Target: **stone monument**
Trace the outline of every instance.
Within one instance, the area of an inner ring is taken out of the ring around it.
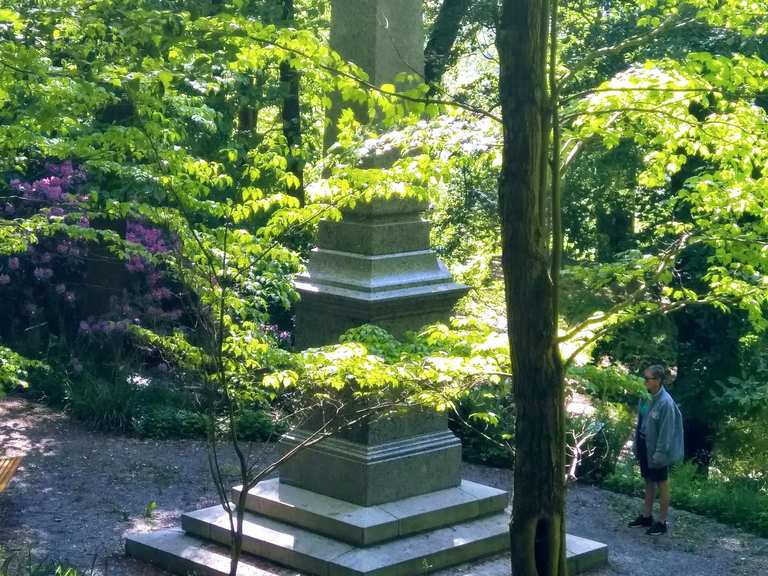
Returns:
[[[375,417],[302,451],[280,468],[280,477],[260,482],[247,496],[240,575],[265,575],[250,555],[261,557],[306,573],[327,576],[412,576],[509,549],[507,492],[460,479],[461,446],[440,415],[427,411],[411,409]],[[429,226],[422,216],[425,205],[411,200],[393,199],[370,202],[346,213],[343,222],[321,222],[316,246],[305,273],[296,283],[303,300],[297,310],[296,342],[299,348],[333,343],[344,330],[367,322],[381,325],[396,335],[446,317],[466,288],[454,282],[429,245]],[[331,44],[337,51],[363,68],[375,84],[391,83],[400,71],[420,73],[423,69],[422,0],[332,0]],[[182,515],[182,529],[130,536],[126,541],[126,552],[181,574],[225,575],[229,571],[228,551],[220,546],[230,541],[229,519],[220,505]],[[569,561],[573,574],[606,562],[606,546],[568,535]],[[281,439],[283,450],[295,446],[310,432],[294,428]],[[241,492],[235,487],[233,501]]]

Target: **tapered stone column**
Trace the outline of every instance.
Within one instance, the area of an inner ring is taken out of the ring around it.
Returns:
[[[296,309],[295,343],[298,349],[334,343],[345,330],[367,323],[379,325],[397,336],[433,322],[447,320],[455,303],[468,289],[455,281],[429,245],[429,224],[423,217],[426,204],[410,198],[390,198],[363,203],[345,212],[342,222],[321,221],[316,246],[310,257],[306,273],[297,278],[296,287],[302,298]],[[384,503],[460,485],[461,444],[448,428],[445,417],[434,413],[407,411],[376,417],[298,454],[280,469],[281,482],[365,506]],[[359,65],[375,84],[394,83],[399,73],[423,73],[422,0],[332,0],[331,44],[341,55]],[[286,450],[300,442],[310,432],[294,429],[280,440]],[[335,134],[333,123],[344,103],[337,99],[329,113],[331,125],[326,136]],[[386,163],[380,158],[373,159],[379,165]]]
[[[347,329],[367,323],[379,325],[397,336],[436,321],[446,320],[456,302],[466,291],[466,287],[456,283],[429,245],[429,224],[424,218],[425,204],[412,199],[392,198],[365,203],[345,212],[343,222],[320,222],[316,248],[309,259],[307,273],[298,278],[295,285],[302,298],[296,309],[295,343],[298,349],[333,343]],[[339,53],[362,68],[376,86],[386,83],[398,84],[398,76],[402,74],[424,75],[422,0],[332,0],[331,46]],[[335,122],[342,107],[352,107],[361,121],[368,122],[367,112],[335,97],[329,115],[329,124],[326,131],[326,145],[331,146],[336,136]],[[386,165],[386,160],[375,158],[373,163]]]

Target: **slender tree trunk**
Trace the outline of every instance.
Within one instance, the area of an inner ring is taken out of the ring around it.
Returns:
[[[512,568],[514,576],[562,576],[566,574],[564,531],[565,468],[563,367],[558,348],[554,303],[555,290],[550,273],[550,255],[547,248],[548,233],[540,212],[547,168],[545,149],[549,144],[550,111],[548,101],[546,72],[550,7],[550,0],[503,0],[497,34],[497,44],[500,60],[500,91],[504,132],[503,162],[499,185],[499,201],[502,225],[502,258],[505,278],[509,336],[513,370],[516,413],[513,513],[510,529]]]
[[[462,20],[469,8],[470,0],[443,0],[437,17],[432,28],[424,53],[425,61],[425,83],[431,86],[440,83],[450,58],[453,46],[458,36]]]
[[[298,180],[299,184],[296,189],[292,189],[290,193],[298,198],[301,205],[305,204],[304,180],[303,175],[305,162],[302,156],[301,147],[300,85],[298,71],[286,62],[280,64],[280,79],[283,92],[282,118],[283,124],[283,132],[289,149],[288,158],[288,169]],[[293,24],[295,17],[293,0],[283,0],[282,13],[283,24],[289,26]]]

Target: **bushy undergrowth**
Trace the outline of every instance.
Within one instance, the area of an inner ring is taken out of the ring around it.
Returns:
[[[507,395],[498,395],[489,390],[478,390],[471,393],[458,404],[456,413],[449,418],[450,429],[462,440],[462,454],[465,461],[492,466],[511,468],[514,463],[514,453],[511,447],[514,430],[514,416],[513,407]],[[476,414],[483,414],[487,418],[472,417]]]
[[[19,551],[7,551],[0,545],[0,576],[88,576],[88,574],[80,571],[59,561],[47,560],[39,560],[33,557],[29,550]]]
[[[133,430],[141,437],[161,439],[199,439],[205,437],[208,430],[209,416],[196,410],[159,404],[153,404],[138,409],[132,419]],[[247,409],[241,411],[235,418],[237,429],[238,439],[246,441],[275,441],[284,430],[283,426],[275,422],[269,412],[262,410],[253,410]],[[217,429],[225,434],[229,431],[226,421],[221,420],[217,422]]]
[[[590,482],[599,482],[614,471],[621,450],[629,438],[634,426],[634,411],[631,405],[635,403],[642,386],[638,379],[613,368],[606,369],[594,366],[585,366],[569,371],[568,384],[570,391],[583,393],[592,409],[584,413],[569,414],[566,423],[566,440],[569,471],[574,458],[578,459],[573,473],[577,479]],[[500,467],[511,467],[514,462],[514,411],[509,392],[488,388],[475,390],[461,399],[457,407],[458,414],[451,417],[450,424],[452,429],[462,441],[464,459],[471,462]]]
[[[160,439],[170,439],[201,438],[205,437],[209,419],[202,413],[184,408],[159,404],[138,407],[133,416],[131,422],[134,430],[139,436]]]
[[[743,528],[762,536],[768,536],[768,494],[761,485],[749,479],[723,479],[715,477],[706,478],[698,474],[694,465],[686,463],[675,467],[672,471],[670,478],[672,498],[671,506],[714,518],[727,524]],[[615,491],[636,496],[642,496],[644,483],[639,474],[639,469],[630,462],[623,462],[616,471],[605,479],[603,486]]]
[[[50,372],[50,368],[45,363],[28,359],[16,353],[10,349],[0,345],[0,397],[2,397],[6,391],[14,389],[26,389],[29,385],[29,380],[36,376],[40,380]]]
[[[621,451],[631,435],[634,425],[634,414],[625,404],[594,401],[595,411],[591,414],[569,415],[566,421],[566,449],[570,465],[576,457],[575,470],[575,479],[586,482],[598,483],[615,471]]]
[[[25,391],[25,395],[64,407],[73,417],[94,429],[132,434],[145,438],[164,439],[201,439],[206,437],[209,420],[204,406],[196,395],[183,389],[171,380],[127,372],[122,372],[109,379],[93,375],[92,371],[85,371],[76,376],[35,369],[36,376]],[[271,408],[258,405],[241,409],[235,418],[239,439],[249,441],[275,441],[286,427],[276,421]],[[223,419],[217,423],[217,431],[227,433],[229,424]]]

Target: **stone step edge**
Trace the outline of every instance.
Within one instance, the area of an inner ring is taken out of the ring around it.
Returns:
[[[200,576],[229,576],[230,563],[229,548],[188,535],[181,528],[172,528],[147,533],[131,534],[125,537],[125,555],[138,560],[146,562],[175,574],[186,576],[191,573]],[[238,576],[275,576],[275,572],[262,569],[254,565],[250,556],[242,556],[238,569]]]
[[[485,516],[503,511],[508,506],[508,492],[465,480],[458,486],[381,505],[366,507],[347,502],[282,483],[277,478],[264,481],[249,491],[245,507],[249,511],[358,546],[366,546],[417,533]],[[235,487],[232,491],[232,500],[237,502],[242,487]]]
[[[243,551],[305,573],[326,576],[414,576],[442,568],[495,554],[508,548],[507,514],[501,514],[368,547],[361,548],[264,517],[246,513],[243,534]],[[216,506],[182,515],[182,528],[190,535],[223,544],[230,541],[229,521],[222,508]]]
[[[311,574],[330,576],[410,576],[476,560],[509,549],[508,514],[504,513],[408,537],[366,548],[359,548],[276,521],[246,513],[243,543],[243,552]],[[229,523],[222,508],[214,506],[182,516],[182,525],[187,534],[222,544],[230,541]],[[567,534],[566,547],[569,570],[573,575],[607,565],[608,552],[606,544]],[[376,560],[376,552],[382,559]]]
[[[152,564],[173,573],[185,576],[192,573],[202,576],[228,576],[230,562],[228,549],[224,546],[206,541],[184,533],[181,529],[173,528],[147,533],[131,534],[126,537],[125,548],[127,556]],[[569,573],[573,575],[582,573],[608,565],[607,546],[568,534],[567,539]],[[238,568],[238,576],[276,576],[279,571],[264,564],[263,560],[244,554]],[[574,551],[574,543],[580,546],[590,546],[589,551]]]

